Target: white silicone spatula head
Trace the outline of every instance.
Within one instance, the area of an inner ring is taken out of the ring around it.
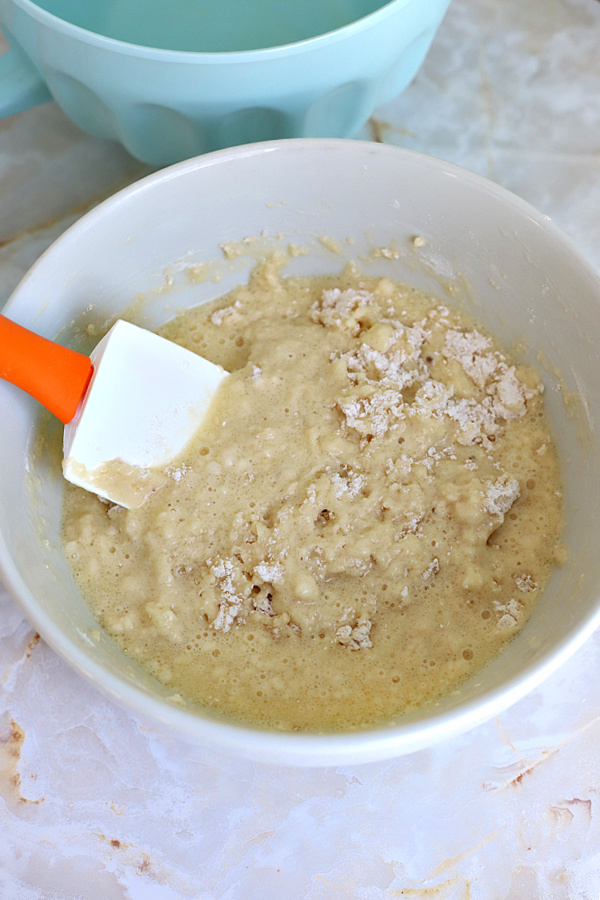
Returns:
[[[126,508],[138,506],[165,481],[160,471],[173,462],[202,426],[215,392],[227,374],[223,368],[149,331],[119,320],[97,346],[89,358],[39,337],[0,316],[0,376],[31,393],[65,422],[63,473],[68,480]]]

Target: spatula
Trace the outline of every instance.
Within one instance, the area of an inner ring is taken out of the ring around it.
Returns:
[[[137,507],[169,477],[168,468],[201,427],[218,386],[228,374],[224,369],[164,338],[122,320],[117,321],[88,357],[33,333],[0,314],[0,376],[33,396],[65,424],[63,446],[63,471],[66,479],[110,501],[129,508]]]

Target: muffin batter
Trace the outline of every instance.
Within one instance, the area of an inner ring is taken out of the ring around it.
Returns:
[[[258,265],[247,284],[216,302],[186,312],[165,326],[160,333],[220,364],[233,374],[221,384],[203,431],[178,463],[165,471],[164,484],[138,509],[124,510],[68,484],[64,510],[64,549],[78,583],[100,622],[125,651],[177,692],[227,717],[270,728],[307,731],[359,729],[392,720],[451,691],[491,660],[525,623],[552,570],[561,530],[561,486],[557,458],[544,414],[541,387],[536,371],[512,364],[495,340],[465,315],[409,287],[383,278],[364,278],[352,266],[338,277],[283,279],[276,260]]]

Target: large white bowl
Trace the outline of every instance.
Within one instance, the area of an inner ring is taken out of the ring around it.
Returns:
[[[317,735],[274,733],[238,726],[174,701],[170,691],[136,668],[97,626],[75,586],[60,548],[59,534],[62,481],[55,453],[31,450],[40,412],[35,403],[10,385],[0,384],[0,573],[33,626],[58,653],[101,688],[140,714],[179,734],[251,758],[275,763],[325,765],[377,760],[413,751],[472,728],[522,697],[577,650],[600,622],[600,528],[598,432],[600,428],[600,281],[576,249],[547,218],[496,185],[445,162],[378,144],[329,140],[293,140],[240,147],[187,161],[143,180],[106,201],[74,225],[40,258],[4,309],[13,319],[45,335],[82,346],[81,331],[72,325],[92,303],[83,320],[101,324],[143,293],[144,323],[158,324],[179,309],[217,296],[246,278],[252,255],[225,261],[218,244],[263,235],[247,247],[257,254],[266,243],[309,245],[312,253],[292,259],[291,274],[339,271],[345,258],[358,259],[368,272],[384,273],[447,297],[449,290],[510,345],[518,343],[522,359],[535,363],[539,353],[565,478],[568,563],[558,570],[527,625],[499,658],[452,696],[389,727],[357,733]],[[189,266],[210,260],[207,280],[195,284],[189,277]],[[387,259],[372,249],[392,248]],[[337,239],[341,253],[331,252],[331,239]]]

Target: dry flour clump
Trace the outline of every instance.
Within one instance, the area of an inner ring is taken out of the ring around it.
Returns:
[[[342,626],[337,630],[336,635],[339,644],[351,650],[369,649],[373,646],[369,636],[373,624],[362,616],[355,626],[347,625]]]
[[[520,487],[518,481],[513,477],[507,475],[503,475],[494,482],[488,489],[485,502],[485,509],[493,515],[499,515],[503,516],[508,512],[520,495]]]
[[[209,571],[214,578],[214,583],[219,596],[218,605],[218,612],[214,619],[212,624],[215,630],[228,631],[235,622],[241,617],[247,596],[244,586],[239,586],[239,574],[233,559],[219,559],[214,562],[207,561]]]
[[[461,445],[481,443],[488,445],[507,422],[525,415],[528,405],[541,391],[541,386],[530,387],[518,377],[516,370],[494,346],[492,340],[475,329],[461,330],[450,326],[450,313],[447,307],[437,307],[421,320],[408,325],[384,318],[379,325],[388,328],[384,348],[379,334],[376,348],[366,341],[338,357],[345,365],[349,381],[358,389],[359,395],[340,405],[348,426],[365,435],[380,435],[409,417],[448,419],[457,424],[451,436]],[[435,367],[437,378],[428,362],[433,362],[432,345],[438,345],[437,356],[447,365]],[[463,374],[462,381],[450,366],[449,361],[458,365]],[[343,314],[339,311],[336,325],[343,324]]]
[[[368,291],[360,289],[351,289],[341,290],[337,288],[322,291],[321,297],[312,306],[310,310],[310,316],[313,322],[327,326],[333,326],[345,329],[354,334],[359,334],[361,326],[361,318],[368,317],[370,308],[373,303],[373,297]]]

